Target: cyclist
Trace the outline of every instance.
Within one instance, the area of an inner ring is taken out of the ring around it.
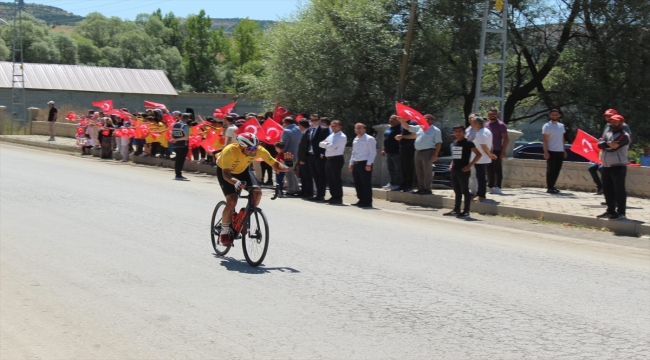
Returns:
[[[226,146],[221,153],[217,161],[217,177],[223,192],[226,198],[226,205],[223,212],[222,219],[222,225],[220,237],[220,242],[224,245],[232,245],[232,240],[229,234],[229,230],[233,211],[236,207],[238,199],[237,191],[245,188],[247,184],[254,185],[258,185],[257,179],[248,166],[257,158],[260,158],[278,172],[285,172],[290,171],[291,167],[276,161],[265,148],[259,146],[259,141],[255,134],[245,132],[238,135],[235,142]],[[253,197],[252,201],[257,208],[261,199],[261,189],[256,189],[249,195]],[[292,155],[288,154],[285,158],[285,164],[288,160],[293,161]]]

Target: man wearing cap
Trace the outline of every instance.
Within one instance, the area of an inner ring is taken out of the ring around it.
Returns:
[[[50,101],[49,100],[48,105],[50,107],[47,122],[48,120],[50,139],[49,137],[48,141],[55,141],[55,132],[54,125],[57,119],[58,111],[54,106],[55,102],[54,101]]]
[[[626,190],[625,186],[628,158],[628,150],[630,142],[630,135],[623,129],[624,120],[623,116],[617,114],[610,117],[609,129],[599,141],[598,146],[602,151],[601,157],[603,168],[603,190],[608,210],[597,218],[607,218],[611,220],[618,220],[625,219],[626,205]]]
[[[602,172],[603,165],[596,163],[592,163],[588,170],[593,180],[597,187],[596,195],[602,195],[603,191],[602,189],[603,185],[598,172]],[[618,114],[617,110],[613,109],[608,109],[604,112],[603,117],[605,118],[606,124],[603,133],[601,137],[605,137],[605,133],[609,131],[609,122],[612,116]],[[623,129],[627,132],[630,137],[630,143],[632,134],[629,126],[625,123],[623,123]]]
[[[188,179],[182,176],[182,171],[188,151],[188,142],[190,131],[187,122],[191,120],[191,116],[188,112],[181,115],[181,120],[173,125],[172,132],[172,139],[169,141],[173,144],[174,152],[176,153],[175,162],[175,173],[176,175],[175,180],[182,180],[187,181]]]

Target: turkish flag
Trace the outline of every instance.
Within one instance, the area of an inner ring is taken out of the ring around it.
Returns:
[[[215,117],[217,117],[221,119],[227,115],[232,112],[236,105],[236,102],[234,102],[217,109],[215,109]]]
[[[570,149],[575,153],[582,156],[588,160],[592,162],[600,164],[601,162],[599,155],[598,140],[592,136],[583,131],[578,129],[575,139]]]
[[[202,141],[200,145],[201,145],[207,152],[212,153],[218,150],[214,147],[214,144],[217,139],[219,135],[213,130],[209,130],[207,133],[204,141]]]
[[[295,120],[297,124],[299,120],[300,122],[300,120],[306,118],[301,114],[299,114],[295,119]]]
[[[290,112],[279,103],[278,103],[275,108],[273,116],[273,120],[279,124],[281,124],[283,118],[284,118],[291,115],[291,112]]]
[[[173,126],[173,125],[176,121],[174,117],[173,116],[169,114],[165,114],[163,117],[163,120],[167,126]]]
[[[72,111],[71,111],[66,115],[66,119],[67,119],[72,122],[76,122],[77,120],[77,115]]]
[[[409,107],[398,102],[396,102],[396,110],[398,117],[405,119],[412,120],[416,121],[422,128],[425,132],[429,128],[429,124],[422,114],[416,110]]]
[[[120,110],[114,109],[106,112],[105,113],[109,115],[115,115],[119,117],[124,120],[128,120],[130,119],[130,115]]]
[[[93,102],[92,103],[93,106],[101,108],[103,112],[107,112],[113,110],[113,101],[111,100],[103,100],[99,101]]]
[[[166,107],[165,105],[161,103],[157,103],[145,100],[144,103],[145,108],[165,109],[166,109]]]
[[[242,124],[235,132],[238,135],[242,133],[247,132],[255,134],[258,138],[262,138],[263,132],[264,131],[255,117],[251,117],[251,118]]]
[[[275,122],[271,119],[267,119],[262,126],[264,133],[264,137],[258,137],[261,141],[266,143],[272,145],[279,141],[280,141],[282,134],[283,130],[284,130],[282,126]]]
[[[136,127],[135,132],[135,137],[138,139],[143,139],[147,137],[150,133],[151,132],[148,125],[147,124],[143,124]]]

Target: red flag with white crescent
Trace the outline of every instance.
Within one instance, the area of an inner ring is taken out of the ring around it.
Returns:
[[[67,119],[72,122],[76,122],[77,120],[77,115],[72,111],[71,111],[66,115],[66,119]]]
[[[398,102],[396,102],[396,111],[399,118],[406,119],[416,121],[422,128],[425,131],[430,127],[427,121],[421,113],[416,110]]]
[[[291,112],[290,112],[284,107],[279,103],[278,103],[275,108],[273,116],[273,120],[279,124],[281,124],[283,118],[284,118],[291,115]]]
[[[601,160],[599,156],[598,141],[597,139],[583,131],[578,129],[574,142],[572,143],[571,150],[575,153],[582,156],[592,162],[600,164]]]
[[[254,134],[259,138],[261,139],[260,135],[261,136],[264,135],[263,132],[264,131],[258,121],[255,117],[251,117],[251,118],[242,124],[235,132],[238,135],[242,133],[247,132]]]
[[[160,103],[153,102],[145,100],[144,99],[144,104],[145,108],[166,109],[166,107],[164,104]]]
[[[264,133],[264,137],[259,137],[260,141],[264,142],[268,144],[272,145],[279,141],[280,141],[284,128],[274,121],[272,119],[268,118],[262,126]]]
[[[93,106],[101,108],[103,112],[107,112],[113,110],[113,101],[111,100],[102,100],[93,102],[92,103]]]
[[[223,115],[224,116],[225,116],[232,112],[235,107],[237,103],[235,102],[234,102],[217,109],[215,109],[215,113],[221,112]]]

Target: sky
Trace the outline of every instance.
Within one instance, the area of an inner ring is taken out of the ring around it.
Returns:
[[[85,16],[91,12],[99,12],[108,17],[116,16],[123,19],[134,20],[136,15],[140,13],[150,13],[160,8],[163,14],[173,12],[176,16],[183,17],[192,14],[196,14],[203,8],[211,18],[243,18],[248,17],[254,20],[276,20],[287,16],[296,11],[299,4],[303,3],[308,0],[43,0],[31,1],[27,0],[26,3],[33,3],[58,7],[76,15]]]

